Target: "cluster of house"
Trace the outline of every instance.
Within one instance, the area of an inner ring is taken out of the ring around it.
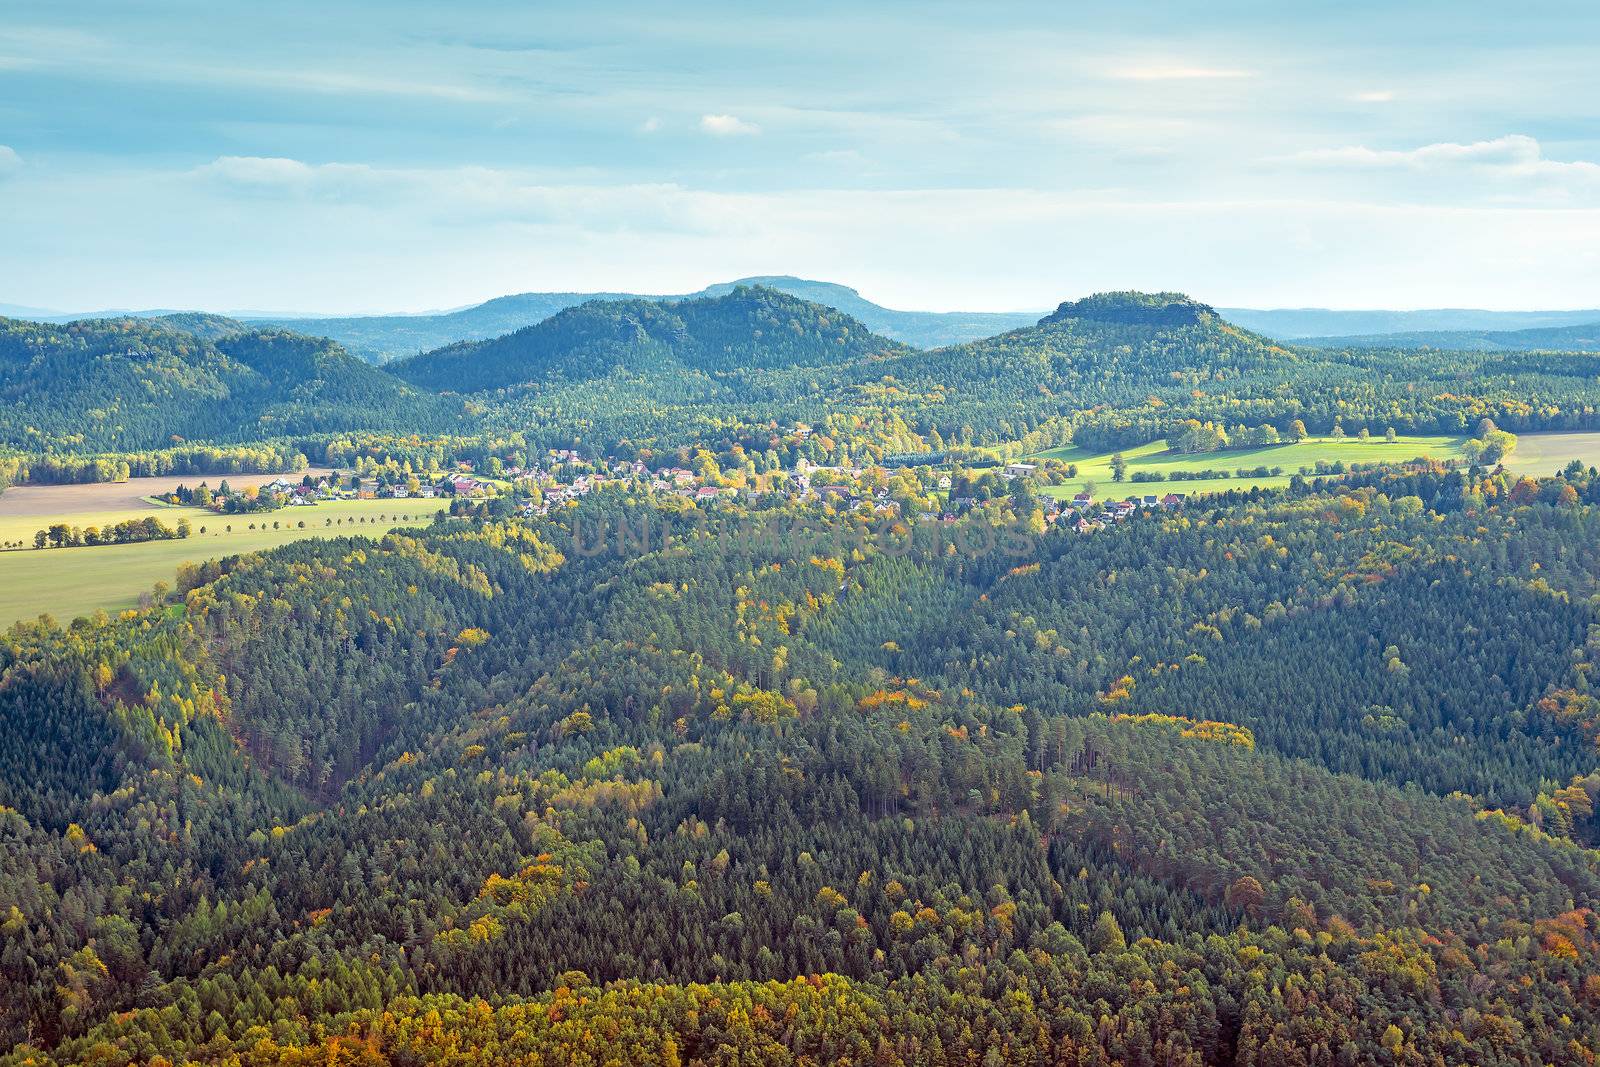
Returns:
[[[339,486],[327,477],[319,479],[309,486],[301,482],[293,482],[281,477],[260,487],[260,492],[283,497],[288,506],[311,506],[320,501],[358,498],[360,490]]]
[[[422,484],[414,491],[403,485],[390,485],[378,490],[378,496],[400,499],[412,497],[421,498],[433,498],[446,491],[456,496],[476,496],[490,493],[493,487],[489,484],[465,473],[457,473],[446,477],[436,484]]]
[[[363,483],[359,488],[339,484],[337,480],[327,477],[316,479],[309,485],[280,477],[260,487],[262,493],[283,497],[286,506],[311,506],[323,501],[365,499],[433,499],[449,493],[459,496],[482,495],[490,490],[490,485],[465,473],[445,477],[436,483],[422,483],[414,490],[403,484],[384,485]]]
[[[1068,523],[1077,533],[1089,533],[1101,529],[1107,524],[1124,521],[1140,510],[1174,510],[1183,506],[1185,494],[1169,493],[1164,495],[1150,494],[1130,497],[1121,501],[1104,501],[1097,510],[1089,492],[1079,492],[1053,517],[1047,512],[1047,521]]]
[[[764,490],[706,485],[694,471],[673,467],[653,471],[638,461],[609,459],[597,462],[598,474],[584,474],[562,482],[551,472],[511,470],[506,474],[519,484],[539,486],[541,502],[525,504],[522,509],[525,514],[540,515],[563,503],[583,497],[608,480],[644,482],[654,493],[678,496],[700,504],[743,495],[758,495]],[[840,510],[866,506],[889,511],[895,506],[887,488],[869,489],[861,482],[866,468],[854,466],[816,466],[802,459],[788,475],[786,494],[792,499],[825,502]],[[1183,506],[1184,494],[1131,496],[1127,500],[1096,504],[1088,493],[1080,492],[1068,502],[1049,501],[1044,516],[1049,524],[1066,524],[1083,534],[1126,519],[1139,510],[1171,510]],[[973,497],[952,497],[940,518],[951,523],[978,501]],[[1037,465],[1011,462],[1001,472],[1007,479],[1032,476]],[[553,449],[550,456],[558,463],[576,461],[577,454]],[[952,487],[952,475],[941,472],[935,484],[946,493]]]
[[[733,488],[702,485],[694,472],[680,468],[667,468],[653,473],[640,461],[613,461],[601,464],[604,475],[581,474],[564,483],[551,475],[538,472],[517,472],[513,477],[517,483],[539,488],[541,501],[523,505],[522,510],[525,514],[545,515],[555,506],[587,495],[606,481],[647,480],[652,492],[681,496],[699,503],[736,494]],[[552,456],[559,461],[563,460],[562,450],[552,450]],[[566,458],[577,459],[575,453]]]

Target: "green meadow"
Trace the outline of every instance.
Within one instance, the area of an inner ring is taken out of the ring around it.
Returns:
[[[1463,438],[1451,436],[1402,436],[1392,443],[1382,440],[1311,438],[1298,443],[1197,454],[1181,454],[1168,451],[1164,439],[1122,451],[1130,480],[1117,484],[1112,479],[1111,461],[1114,453],[1096,453],[1074,446],[1052,449],[1030,458],[1051,458],[1078,465],[1078,477],[1046,491],[1052,496],[1069,497],[1091,484],[1096,498],[1119,498],[1135,494],[1175,492],[1190,495],[1244,488],[1285,486],[1301,467],[1314,468],[1317,463],[1401,463],[1421,457],[1447,459],[1460,457]],[[1230,472],[1228,477],[1171,481],[1173,473],[1225,469]],[[1240,468],[1253,469],[1262,467],[1283,469],[1281,475],[1239,478],[1230,473]],[[1132,475],[1140,471],[1164,474],[1167,480],[1133,482]]]
[[[270,548],[307,537],[354,534],[376,535],[394,528],[425,523],[446,506],[443,501],[414,499],[337,501],[248,515],[221,516],[203,509],[155,505],[40,515],[0,515],[0,542],[22,541],[31,546],[34,532],[56,522],[79,526],[104,526],[124,519],[155,515],[171,526],[186,517],[194,532],[190,538],[121,545],[37,550],[30,548],[0,552],[0,626],[48,613],[63,622],[100,610],[111,612],[136,606],[140,597],[158,582],[172,583],[178,564]]]
[[[1122,451],[1130,479],[1122,483],[1112,482],[1111,453],[1095,453],[1073,445],[1046,451],[1030,458],[1051,458],[1078,465],[1079,477],[1046,490],[1049,495],[1068,498],[1092,483],[1096,499],[1115,499],[1137,494],[1174,492],[1189,495],[1255,487],[1283,487],[1303,467],[1314,469],[1317,463],[1402,463],[1421,457],[1439,460],[1460,458],[1465,437],[1401,435],[1393,444],[1381,438],[1309,438],[1299,443],[1198,454],[1169,453],[1164,439]],[[1600,465],[1600,433],[1550,433],[1519,434],[1517,448],[1504,465],[1515,473],[1552,474],[1575,458],[1587,465]],[[1229,477],[1172,481],[1172,473],[1221,469],[1229,471]],[[1282,468],[1281,475],[1236,477],[1231,472],[1255,467]],[[1141,470],[1168,475],[1164,481],[1133,482],[1132,475]]]

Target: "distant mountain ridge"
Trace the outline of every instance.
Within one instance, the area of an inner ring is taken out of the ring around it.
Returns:
[[[1600,352],[1600,312],[1595,312],[1596,320],[1576,325],[1497,331],[1488,330],[1418,331],[1303,338],[1299,343],[1334,348],[1431,348],[1460,351],[1545,351]]]
[[[1037,322],[1041,311],[996,312],[959,312],[904,311],[887,308],[861,297],[857,290],[840,284],[807,280],[789,276],[754,276],[707,287],[695,296],[721,296],[739,286],[763,286],[840,311],[853,317],[876,333],[916,348],[929,349],[978,340]]]
[[[1255,309],[1224,307],[1217,311],[1236,325],[1283,340],[1326,339],[1338,337],[1445,331],[1508,331],[1581,325],[1600,322],[1600,310],[1590,309],[1536,311],[1493,311],[1472,309],[1374,310],[1339,310],[1316,308]]]
[[[325,316],[241,311],[220,317],[335,339],[359,359],[379,364],[437,349],[460,341],[489,340],[539,322],[562,310],[595,300],[673,302],[723,295],[740,285],[761,285],[848,313],[878,334],[925,350],[975,341],[1034,324],[1045,312],[944,312],[896,310],[875,304],[848,286],[785,275],[763,275],[714,284],[689,294],[645,294],[614,292],[534,292],[506,295],[460,309],[418,314]],[[1373,310],[1339,310],[1309,307],[1268,309],[1221,307],[1214,312],[1240,327],[1281,340],[1329,339],[1409,333],[1505,331],[1600,324],[1600,310],[1492,311],[1475,309]],[[122,310],[72,314],[0,303],[0,316],[58,323],[95,318],[154,318],[183,313],[170,310],[130,311]]]
[[[274,324],[297,331],[334,337],[360,357],[381,363],[462,341],[487,340],[536,324],[561,311],[593,301],[638,301],[677,303],[727,295],[741,286],[761,286],[837,310],[857,319],[871,331],[919,348],[929,348],[978,339],[1035,322],[1038,313],[925,312],[888,309],[867,300],[851,287],[789,276],[755,276],[709,286],[695,293],[672,295],[615,293],[523,293],[496,298],[468,308],[437,315],[272,320]]]
[[[366,362],[379,364],[424,353],[462,341],[490,340],[538,323],[563,310],[594,301],[644,301],[672,303],[726,295],[739,286],[763,286],[844,312],[859,320],[874,332],[921,349],[972,341],[1034,323],[1042,312],[927,312],[890,309],[871,302],[848,286],[783,275],[749,277],[712,285],[689,294],[643,294],[616,292],[533,292],[501,296],[464,308],[431,314],[361,315],[323,317],[238,313],[232,318],[259,326],[270,325],[311,335],[331,337]],[[146,312],[113,311],[85,314],[68,314],[18,307],[14,317],[56,323],[99,318],[164,318],[178,313],[166,309]]]

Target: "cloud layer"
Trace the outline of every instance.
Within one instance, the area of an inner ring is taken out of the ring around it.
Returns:
[[[0,300],[42,306],[432,307],[530,288],[685,289],[742,273],[801,272],[855,282],[884,298],[919,307],[1042,307],[1085,289],[1124,285],[1183,286],[1219,304],[1593,303],[1597,274],[1600,124],[1592,87],[1600,8],[1576,6],[1535,22],[1520,11],[1478,4],[1456,9],[1447,39],[1416,5],[1368,5],[1352,20],[1346,3],[1310,0],[1269,24],[1244,9],[1181,0],[1135,10],[1029,5],[889,5],[820,0],[796,7],[702,0],[667,11],[644,0],[513,5],[466,0],[448,9],[409,4],[344,9],[297,0],[194,19],[191,4],[78,6],[14,0],[0,24],[0,178]],[[294,15],[315,16],[326,32],[308,37]]]

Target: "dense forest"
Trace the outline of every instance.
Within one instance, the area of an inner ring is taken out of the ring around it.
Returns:
[[[755,496],[710,507],[617,487],[530,519],[492,501],[380,539],[325,538],[188,568],[167,600],[120,616],[15,626],[0,644],[0,911],[6,1063],[1146,1063],[1150,1064],[1587,1063],[1600,1049],[1598,711],[1590,684],[1600,646],[1600,476],[1576,466],[1542,481],[1425,466],[1214,498],[1081,535],[1042,526],[1027,492],[996,496],[925,539],[911,513]]]

